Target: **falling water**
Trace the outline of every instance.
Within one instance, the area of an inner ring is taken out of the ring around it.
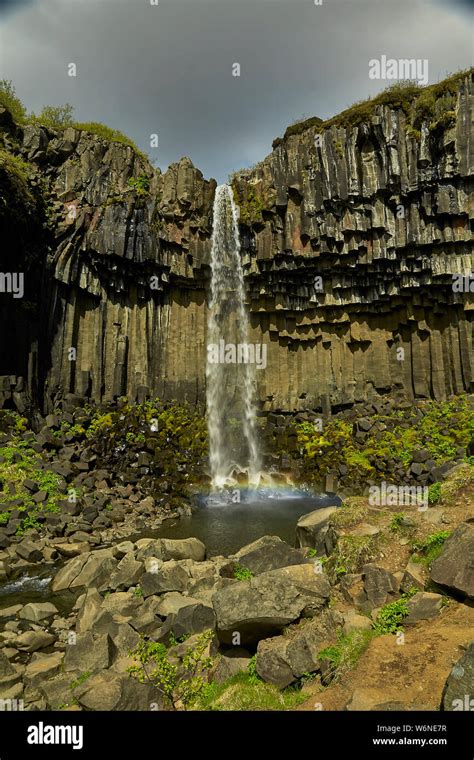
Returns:
[[[219,488],[232,483],[232,473],[234,469],[247,469],[249,484],[254,485],[258,483],[260,460],[257,442],[254,397],[255,365],[251,363],[233,364],[208,362],[206,371],[207,383],[207,405],[212,487]],[[240,254],[240,243],[238,225],[238,214],[230,185],[217,186],[213,209],[213,228],[211,258],[211,286],[208,325],[208,345],[218,346],[221,340],[236,345],[248,342],[249,322],[245,304],[245,289]],[[244,466],[242,461],[236,461],[235,433],[240,423],[242,428],[244,448],[236,456],[246,456],[248,467]]]

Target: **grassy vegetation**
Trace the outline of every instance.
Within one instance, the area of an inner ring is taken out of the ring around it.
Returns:
[[[355,535],[343,535],[338,538],[336,547],[328,559],[326,565],[329,573],[334,573],[336,577],[344,575],[358,572],[363,565],[371,561],[377,555],[379,547],[380,540],[378,535],[359,536]]]
[[[338,680],[356,665],[360,657],[367,648],[375,633],[373,630],[364,630],[356,630],[348,634],[339,633],[337,643],[324,649],[319,652],[318,659],[329,663],[329,668],[327,674],[332,680]]]
[[[205,686],[202,693],[193,705],[192,709],[214,711],[282,711],[295,709],[298,705],[305,701],[307,697],[297,689],[290,687],[282,691],[273,685],[253,678],[251,674],[243,672],[237,674],[221,684],[211,682]]]
[[[289,126],[285,132],[283,139],[277,138],[273,143],[274,148],[293,135],[298,135],[313,127],[317,133],[321,133],[332,127],[351,128],[370,121],[375,114],[377,107],[387,105],[402,110],[407,117],[407,127],[413,137],[421,136],[420,127],[423,122],[428,122],[430,129],[445,128],[453,123],[455,115],[454,110],[457,94],[461,80],[473,73],[474,68],[458,72],[435,84],[423,87],[411,81],[394,83],[377,95],[354,104],[339,114],[324,121],[316,117],[297,122]]]
[[[11,113],[15,122],[19,124],[36,123],[55,130],[62,130],[70,127],[93,134],[109,142],[117,142],[132,148],[135,153],[143,158],[147,158],[137,147],[133,141],[119,130],[113,129],[99,122],[79,122],[74,119],[74,108],[69,104],[58,106],[45,106],[39,114],[28,113],[18,97],[11,80],[0,80],[0,105],[8,109]]]
[[[419,541],[414,542],[412,547],[416,554],[415,561],[428,565],[429,565],[441,554],[446,540],[451,535],[451,531],[445,530],[440,530]]]

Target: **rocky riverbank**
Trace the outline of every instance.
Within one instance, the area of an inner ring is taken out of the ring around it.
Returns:
[[[5,596],[0,607],[0,699],[15,700],[25,709],[121,710],[180,709],[331,709],[462,709],[457,701],[472,693],[474,576],[472,571],[474,480],[472,465],[462,462],[445,475],[436,506],[372,507],[364,496],[347,499],[342,506],[323,509],[301,518],[295,528],[296,548],[273,536],[265,536],[231,556],[206,558],[206,548],[198,539],[176,540],[145,538],[134,541],[116,539],[102,549],[90,542],[90,534],[42,539],[33,532],[0,552],[3,565],[16,555],[22,557],[22,569],[33,569],[52,547],[68,560],[55,570],[48,601],[9,605]],[[70,607],[59,612],[54,596],[72,595]],[[163,662],[172,688],[163,688]]]

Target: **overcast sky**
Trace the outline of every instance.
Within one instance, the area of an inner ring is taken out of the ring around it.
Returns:
[[[13,80],[18,94],[29,110],[39,111],[44,104],[73,103],[78,121],[101,121],[128,134],[163,169],[186,154],[205,175],[224,182],[230,172],[255,164],[271,151],[271,142],[294,120],[313,115],[328,118],[354,102],[382,90],[388,83],[368,79],[368,60],[381,57],[429,59],[429,82],[436,82],[450,72],[472,66],[473,0],[323,0],[322,6],[314,6],[314,0],[159,0],[159,6],[151,6],[150,0],[0,0],[0,77]],[[151,133],[159,133],[159,149],[150,149],[149,140]],[[77,77],[69,77],[66,67],[72,62],[77,65]],[[241,77],[232,77],[233,62],[241,64]]]

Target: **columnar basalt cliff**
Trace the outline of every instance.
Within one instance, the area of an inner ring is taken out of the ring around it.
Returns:
[[[474,388],[472,294],[453,290],[453,274],[470,275],[473,269],[473,111],[472,76],[464,75],[437,87],[356,107],[325,123],[317,119],[291,127],[266,159],[252,169],[235,175],[232,182],[240,213],[243,262],[251,312],[252,341],[268,344],[267,370],[257,373],[259,399],[263,409],[329,409],[395,392],[411,397],[442,397]],[[196,402],[205,398],[206,325],[214,180],[207,181],[186,157],[163,174],[130,148],[73,128],[55,131],[36,124],[20,127],[5,110],[0,114],[4,153],[16,158],[0,168],[4,202],[0,210],[3,241],[11,227],[11,244],[6,247],[1,271],[25,271],[25,299],[0,296],[3,333],[0,371],[4,403],[24,406],[34,396],[47,408],[69,392],[98,401],[121,395],[137,398],[149,393]],[[27,163],[17,170],[18,157]]]

